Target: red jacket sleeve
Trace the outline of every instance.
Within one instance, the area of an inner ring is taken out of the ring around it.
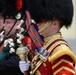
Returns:
[[[52,63],[53,75],[75,75],[75,70],[73,64],[74,63],[70,56],[66,55],[65,55],[63,56],[62,56],[57,59]]]

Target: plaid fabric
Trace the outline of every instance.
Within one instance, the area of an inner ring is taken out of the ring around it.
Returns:
[[[36,48],[41,48],[39,47],[43,46],[43,42],[41,38],[38,33],[33,24],[31,25],[30,26],[30,30],[29,28],[28,33],[31,38],[36,46]]]

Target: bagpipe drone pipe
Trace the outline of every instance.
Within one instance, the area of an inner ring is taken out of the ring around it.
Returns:
[[[7,37],[3,34],[4,32],[3,30],[0,37],[2,37],[0,39],[2,40],[0,41],[2,45],[4,42],[4,46],[2,51],[0,51],[0,61],[5,60],[3,59],[7,59],[11,56],[9,55],[16,54],[16,52],[17,48],[22,47],[23,49],[27,48],[25,44],[24,46],[22,43],[22,39],[27,35],[27,32],[26,27],[24,21],[25,19],[25,15],[20,21],[20,22],[14,34],[11,38],[7,39],[9,37]],[[5,37],[6,37],[6,38],[5,39]]]

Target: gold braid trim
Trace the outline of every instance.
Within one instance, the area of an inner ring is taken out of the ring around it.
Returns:
[[[48,61],[51,62],[52,62],[60,57],[64,55],[67,55],[71,57],[76,64],[76,58],[73,52],[69,49],[68,50],[64,49],[65,50],[61,49],[63,50],[60,49],[59,51],[55,52],[51,55],[48,57]],[[55,51],[56,51],[56,50],[55,49]]]
[[[55,75],[59,72],[64,69],[65,70],[70,71],[70,72],[74,74],[72,75],[75,75],[75,71],[67,67],[64,66],[62,67],[61,68],[56,70],[53,75]],[[64,75],[68,75],[66,74],[61,74]]]
[[[40,60],[36,65],[35,70],[34,68],[31,72],[30,70],[30,75],[33,75],[38,68],[43,62],[43,60]]]
[[[73,66],[73,63],[65,59],[62,59],[54,65],[53,64],[52,69],[55,69],[58,65],[59,67],[59,63],[60,65],[63,61],[64,62],[68,64]]]

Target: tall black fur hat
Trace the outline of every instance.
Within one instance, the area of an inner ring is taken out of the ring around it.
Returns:
[[[69,27],[71,25],[73,16],[73,5],[72,0],[27,0],[29,5],[27,6],[29,6],[29,10],[32,18],[37,22],[39,22],[45,19],[48,20],[52,20],[56,18],[62,21],[62,22],[65,27]]]
[[[3,0],[0,0],[0,14],[1,16],[3,12],[4,2]]]
[[[18,11],[16,5],[16,0],[5,0],[5,6],[4,4],[3,14],[4,18],[15,18],[16,14],[17,16]]]
[[[24,12],[25,14],[23,7],[22,9],[23,5],[23,0],[5,0],[5,4],[3,14],[4,18],[17,18],[16,14],[17,15],[19,12],[21,14],[21,18]]]

